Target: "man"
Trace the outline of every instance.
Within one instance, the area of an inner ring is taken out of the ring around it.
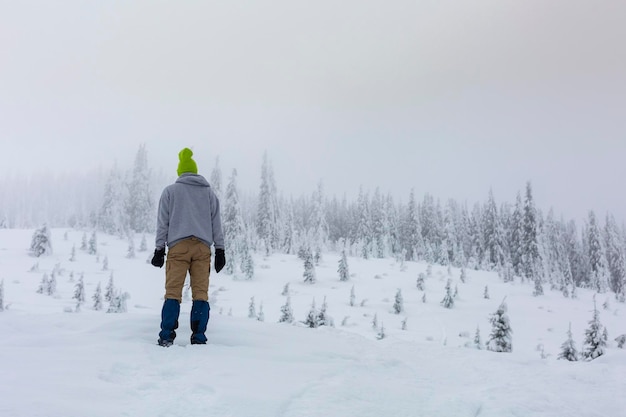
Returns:
[[[189,272],[193,303],[190,318],[192,344],[206,344],[207,340],[205,334],[209,316],[208,290],[211,259],[211,245],[215,245],[215,270],[218,274],[225,264],[224,241],[221,222],[219,201],[206,179],[197,173],[197,167],[191,149],[185,148],[179,153],[178,178],[174,183],[165,188],[159,201],[155,251],[151,263],[160,268],[165,264],[165,245],[169,250],[167,257],[165,288],[165,299],[162,310],[161,330],[159,334],[158,344],[167,347],[172,345],[176,335],[183,288],[187,272]]]

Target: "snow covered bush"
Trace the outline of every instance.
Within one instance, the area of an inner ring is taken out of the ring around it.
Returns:
[[[33,234],[30,247],[30,251],[33,256],[39,257],[43,255],[48,255],[52,254],[52,248],[50,232],[49,227],[45,224],[40,228],[35,230]]]
[[[507,312],[507,304],[503,301],[497,310],[492,316],[490,320],[492,326],[492,330],[487,345],[488,350],[496,352],[512,352],[512,331],[509,318]]]

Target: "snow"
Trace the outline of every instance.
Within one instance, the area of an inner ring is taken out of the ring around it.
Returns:
[[[256,274],[252,282],[223,274],[211,275],[211,316],[206,347],[189,344],[188,317],[191,301],[183,302],[176,345],[166,349],[156,345],[163,291],[164,271],[147,264],[150,252],[136,252],[136,259],[126,259],[129,240],[98,234],[99,258],[77,249],[76,262],[69,262],[73,244],[78,248],[84,231],[73,230],[51,229],[53,255],[34,258],[28,252],[33,230],[0,230],[0,280],[4,280],[5,311],[0,313],[0,370],[0,417],[134,416],[324,417],[341,416],[375,417],[386,416],[529,416],[626,417],[626,350],[618,349],[613,339],[626,331],[624,306],[608,294],[597,295],[599,306],[610,296],[609,309],[599,308],[600,320],[610,333],[606,354],[590,362],[556,360],[571,321],[575,344],[579,350],[593,310],[592,292],[580,289],[574,301],[546,288],[545,296],[532,297],[533,283],[502,283],[495,273],[467,270],[467,283],[460,283],[460,269],[434,266],[425,281],[426,304],[415,284],[419,273],[427,271],[427,264],[408,262],[403,267],[391,259],[363,259],[348,257],[351,279],[341,283],[337,270],[340,253],[325,253],[316,271],[316,284],[303,283],[303,262],[294,255],[255,256]],[[470,348],[477,326],[485,343],[491,330],[488,320],[505,298],[513,332],[513,353],[498,353]],[[287,282],[296,321],[304,320],[314,298],[319,307],[325,297],[336,327],[305,328],[303,324],[276,323],[286,299],[281,293]],[[91,297],[99,281],[103,290],[113,272],[115,287],[130,294],[127,313],[109,314],[91,309]],[[63,273],[57,276],[57,295],[49,296],[35,293],[44,273],[50,274],[57,264]],[[452,310],[440,305],[448,277],[460,292]],[[83,272],[87,302],[75,313],[74,287]],[[250,298],[263,305],[265,322],[247,318]],[[379,341],[371,324],[374,313],[385,328],[386,337]],[[404,313],[394,315],[393,304],[398,288],[402,291]],[[356,306],[349,306],[351,286],[355,286]],[[482,298],[487,284],[492,298]],[[101,270],[106,255],[109,271]],[[35,263],[39,263],[37,272],[29,271]],[[400,329],[406,317],[408,330]],[[340,324],[348,316],[346,327]]]

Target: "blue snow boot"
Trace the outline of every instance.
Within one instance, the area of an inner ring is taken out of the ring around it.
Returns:
[[[209,318],[210,307],[208,301],[194,300],[192,306],[190,317],[190,322],[192,333],[191,340],[191,344],[206,344],[207,340],[205,334]]]
[[[166,299],[163,304],[162,313],[161,330],[159,334],[158,344],[162,346],[171,346],[176,336],[175,328],[176,330],[178,327],[178,320],[180,312],[180,303],[175,299]]]

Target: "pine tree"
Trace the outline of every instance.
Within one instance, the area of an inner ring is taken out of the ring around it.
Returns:
[[[126,292],[122,292],[119,290],[115,290],[115,292],[111,299],[109,307],[106,313],[127,313],[127,301],[131,296]]]
[[[583,358],[590,361],[597,358],[605,353],[606,342],[602,335],[602,331],[603,327],[600,321],[599,313],[596,307],[596,301],[594,295],[594,306],[592,319],[589,322],[589,326],[585,333],[585,339],[583,343],[583,349],[581,353]]]
[[[408,318],[409,317],[406,317],[402,320],[401,325],[401,330],[407,330],[408,328],[407,324]]]
[[[75,262],[76,260],[76,249],[75,245],[72,246],[71,255],[69,259],[70,262]]]
[[[46,272],[44,274],[38,288],[36,292],[40,294],[46,294],[46,296],[49,292],[50,285],[49,284],[49,278]]]
[[[543,285],[540,277],[538,276],[537,275],[534,279],[534,287],[533,296],[540,296],[544,294]]]
[[[47,225],[45,224],[40,228],[35,230],[33,234],[31,242],[30,249],[31,254],[37,257],[44,255],[48,255],[52,254],[52,248],[50,231]]]
[[[89,255],[96,255],[98,251],[97,236],[96,232],[94,229],[88,243],[88,248],[87,250]]]
[[[252,318],[256,320],[257,316],[254,297],[251,297],[249,305],[248,314],[248,318]]]
[[[532,188],[530,182],[527,182],[523,211],[521,245],[521,271],[525,279],[535,282],[542,279],[540,269],[541,260],[539,251],[537,217],[537,211],[534,205],[532,194]]]
[[[266,257],[271,254],[274,248],[275,238],[277,231],[277,218],[276,197],[274,193],[276,188],[273,182],[273,178],[271,165],[268,159],[267,153],[264,153],[262,167],[261,178],[261,182],[258,200],[257,219],[257,232],[260,240],[265,250]]]
[[[92,297],[93,303],[93,309],[97,311],[101,310],[103,306],[103,303],[101,291],[101,286],[100,282],[99,282],[94,293]]]
[[[381,325],[376,337],[377,337],[378,340],[381,340],[385,338],[386,336],[384,325],[385,324],[381,322]]]
[[[257,320],[263,322],[265,318],[264,316],[263,307],[263,303],[261,302],[259,306],[259,311],[257,316]]]
[[[588,216],[587,233],[587,243],[589,263],[591,270],[591,283],[596,291],[603,294],[608,289],[609,281],[609,273],[600,231],[594,211],[590,211]]]
[[[377,313],[375,313],[372,320],[372,328],[375,330],[379,329],[378,328],[378,322]]]
[[[82,236],[80,249],[83,251],[87,251],[88,249],[88,244],[86,232],[84,232]]]
[[[75,286],[74,292],[73,299],[75,299],[77,303],[76,308],[77,311],[79,311],[81,305],[84,303],[85,299],[85,291],[83,278],[82,275]]]
[[[55,272],[51,273],[48,283],[47,294],[48,295],[52,295],[56,294],[57,286],[57,282]]]
[[[131,231],[140,233],[153,231],[154,227],[154,216],[153,212],[155,206],[150,185],[150,171],[148,166],[146,145],[142,143],[138,150],[135,159],[132,174],[130,180],[127,185],[128,190],[125,207],[129,226]]]
[[[281,294],[281,295],[286,296],[288,296],[290,293],[290,287],[289,289],[290,284],[288,283],[286,283]]]
[[[293,315],[293,311],[291,307],[291,301],[290,296],[287,296],[286,302],[281,308],[281,317],[279,318],[279,322],[281,322],[292,323],[294,319]]]
[[[314,284],[316,281],[316,276],[315,267],[313,261],[313,256],[309,250],[306,255],[304,262],[304,271],[303,275],[305,283]]]
[[[219,164],[219,156],[217,156],[215,160],[215,164],[210,176],[210,181],[211,187],[218,199],[218,200],[222,200],[222,173]]]
[[[561,346],[561,351],[557,358],[560,359],[564,359],[570,361],[578,361],[578,352],[575,345],[572,335],[571,326],[570,322],[567,334],[567,339]]]
[[[423,291],[424,291],[425,287],[425,275],[422,271],[422,273],[419,273],[418,276],[416,285],[418,290]]]
[[[310,309],[306,319],[305,318],[304,324],[311,328],[317,328],[319,325],[318,321],[319,313],[317,309],[316,310],[315,300],[314,298]]]
[[[484,291],[483,298],[486,299],[490,299],[489,290],[488,291],[488,286],[485,286]]]
[[[462,283],[466,283],[467,279],[467,275],[466,270],[464,267],[462,267],[460,273],[460,280]]]
[[[148,249],[146,235],[144,234],[143,233],[142,238],[140,244],[139,252],[146,252]]]
[[[349,271],[346,254],[345,247],[342,251],[341,257],[339,261],[339,265],[338,270],[340,281],[344,282],[349,280]]]
[[[403,312],[404,312],[403,298],[402,296],[401,289],[398,289],[396,294],[395,297],[395,301],[393,306],[393,310],[395,314],[399,314]]]
[[[252,280],[254,276],[254,272],[255,270],[254,265],[254,261],[250,252],[248,243],[244,239],[241,254],[241,259],[242,257],[241,268],[242,272],[247,280]]]
[[[424,242],[417,204],[416,202],[414,190],[411,190],[409,201],[406,211],[402,221],[402,247],[406,252],[405,259],[416,261],[422,259],[424,255]]]
[[[351,288],[350,297],[349,305],[351,306],[355,306],[356,301],[355,290],[354,284]]]
[[[451,292],[451,281],[452,280],[448,279],[445,289],[446,290],[446,294],[440,304],[444,307],[449,309],[454,307],[454,299]]]
[[[327,314],[327,303],[326,298],[325,296],[321,307],[318,313],[317,320],[318,326],[331,326],[332,324],[332,320]]]
[[[483,237],[484,241],[483,246],[485,249],[485,260],[487,265],[490,270],[494,270],[504,264],[504,253],[503,232],[492,189],[489,193],[488,201],[483,212]]]
[[[128,221],[127,214],[125,211],[124,202],[126,199],[122,175],[116,164],[110,172],[105,185],[101,208],[98,214],[98,224],[103,232],[113,235],[121,235],[126,228]]]
[[[136,257],[135,250],[135,246],[134,239],[133,235],[129,233],[128,236],[128,247],[126,257],[128,259],[133,259]]]
[[[105,255],[103,262],[102,271],[108,271],[108,255]]]
[[[609,286],[619,300],[619,294],[623,293],[626,282],[626,250],[625,243],[620,235],[619,229],[613,215],[607,215],[605,230],[606,252],[606,256],[609,273]]]
[[[229,255],[226,259],[225,271],[230,275],[235,274],[237,265],[243,260],[242,251],[244,245],[243,241],[246,236],[246,232],[242,214],[236,182],[237,178],[237,171],[234,169],[228,183],[226,193],[226,199],[222,216],[223,226],[225,237],[225,252]]]
[[[477,349],[482,350],[483,347],[482,342],[481,336],[480,334],[480,330],[479,326],[477,326],[473,342],[474,345]]]
[[[112,302],[112,300],[115,295],[115,288],[114,283],[113,272],[111,272],[110,276],[109,281],[105,290],[105,292],[104,299],[108,302]]]
[[[512,331],[509,318],[507,312],[507,306],[504,300],[495,313],[491,317],[490,321],[492,325],[492,329],[489,340],[487,343],[487,349],[496,352],[512,352]]]

